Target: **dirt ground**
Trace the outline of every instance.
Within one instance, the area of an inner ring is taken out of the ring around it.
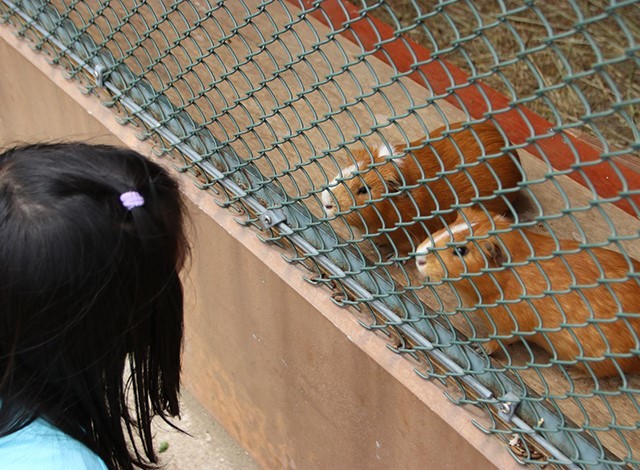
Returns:
[[[170,470],[181,470],[185,469],[194,470],[252,470],[260,468],[244,449],[224,430],[190,394],[183,393],[181,406],[182,410],[182,419],[174,423],[189,434],[178,432],[161,421],[155,423],[156,433],[154,440],[156,448],[159,452],[161,469]]]

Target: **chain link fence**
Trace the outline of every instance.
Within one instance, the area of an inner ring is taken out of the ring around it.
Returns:
[[[522,464],[594,467],[640,466],[640,286],[638,277],[640,253],[640,131],[640,2],[587,0],[543,1],[284,0],[182,1],[177,2],[0,0],[0,15],[5,25],[24,37],[118,113],[120,121],[138,126],[140,139],[154,139],[158,152],[173,160],[177,171],[187,172],[223,206],[235,212],[238,222],[259,229],[261,239],[285,249],[289,260],[309,269],[308,280],[326,288],[333,301],[352,308],[366,327],[388,336],[394,350],[420,359],[419,375],[446,383],[451,401],[486,409],[489,424],[480,428],[503,439],[507,450]]]

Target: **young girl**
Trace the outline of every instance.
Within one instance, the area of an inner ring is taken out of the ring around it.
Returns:
[[[179,414],[179,382],[183,321],[183,292],[178,274],[187,251],[183,228],[183,208],[176,182],[162,168],[133,151],[106,146],[73,143],[32,145],[10,149],[0,154],[0,469],[112,469],[148,468],[157,460],[152,443],[151,420],[155,415],[165,419]]]

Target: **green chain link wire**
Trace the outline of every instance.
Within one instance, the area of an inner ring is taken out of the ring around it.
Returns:
[[[527,106],[553,123],[553,135],[539,135],[531,128],[525,142],[505,145],[503,154],[527,148],[538,154],[541,170],[534,172],[523,159],[525,179],[517,187],[531,205],[526,216],[508,203],[514,219],[505,233],[535,228],[545,232],[559,247],[559,226],[569,227],[585,252],[598,247],[616,248],[628,262],[639,253],[640,230],[612,218],[609,203],[627,202],[636,219],[640,213],[635,201],[640,192],[627,181],[623,169],[640,148],[640,45],[640,3],[634,0],[605,2],[569,0],[563,2],[450,0],[445,2],[406,0],[354,1],[356,15],[343,22],[327,15],[322,3],[332,3],[344,14],[350,6],[342,1],[267,0],[146,2],[139,0],[105,1],[0,0],[0,16],[85,86],[118,111],[121,122],[137,125],[140,139],[155,139],[159,154],[168,154],[178,171],[191,173],[201,188],[212,193],[219,204],[235,212],[239,223],[257,228],[263,240],[286,248],[289,261],[302,264],[313,274],[306,280],[331,289],[334,302],[371,314],[363,326],[399,337],[393,348],[422,360],[421,376],[452,384],[451,401],[483,407],[493,424],[484,430],[501,436],[518,462],[541,466],[549,464],[600,468],[640,465],[640,378],[622,373],[618,380],[574,379],[569,371],[583,356],[568,361],[542,355],[517,328],[508,337],[492,336],[502,342],[518,337],[518,347],[501,346],[502,356],[494,361],[479,346],[490,339],[478,327],[476,316],[491,313],[492,301],[465,308],[463,300],[450,279],[443,286],[420,279],[413,269],[417,245],[405,253],[392,244],[390,255],[379,243],[419,224],[426,226],[472,204],[464,200],[396,225],[356,230],[346,217],[362,213],[353,193],[351,205],[328,217],[321,194],[330,186],[362,181],[367,171],[342,172],[375,142],[379,146],[399,145],[409,159],[420,148],[435,145],[439,139],[423,116],[439,119],[450,130],[450,122],[459,121],[472,125]],[[605,163],[621,185],[614,197],[598,197],[589,168]],[[415,55],[409,69],[398,67],[388,48],[406,44],[410,38],[432,52],[427,60]],[[568,132],[587,132],[602,147],[597,161],[583,160]],[[558,135],[574,161],[567,169],[557,169],[544,141]],[[374,48],[367,46],[354,28],[363,21],[376,31],[380,19],[392,27],[393,35],[379,35]],[[524,240],[532,255],[526,263],[537,266],[549,287],[543,295],[552,300],[561,295],[543,268],[546,257],[537,255],[530,240]],[[476,118],[459,97],[472,86],[488,110],[482,118]],[[557,249],[553,255],[568,267],[574,288],[592,317],[594,311],[567,261],[570,252]],[[581,176],[589,196],[578,200],[566,188],[565,174]],[[637,271],[621,279],[610,279],[602,272],[597,284],[612,293],[616,282],[639,282]],[[421,67],[439,64],[449,83],[443,90]],[[507,104],[500,107],[478,83],[488,83],[507,97]],[[446,63],[454,63],[468,75],[464,83],[456,82]],[[472,163],[460,166],[477,195],[483,189],[471,178]],[[504,262],[526,292],[526,281],[518,274],[519,262]],[[414,187],[403,181],[400,187],[417,204],[408,190],[431,182],[423,176]],[[619,322],[637,320],[640,312],[618,313]],[[605,227],[605,237],[596,238],[587,222]],[[368,207],[394,196],[388,188],[380,199],[367,201]],[[601,39],[604,28],[614,32],[615,41]],[[514,189],[502,188],[494,194],[505,198]],[[636,346],[629,355],[640,355],[638,336],[634,333]],[[481,150],[486,161],[500,157]],[[544,210],[550,199],[554,199],[554,210]],[[383,164],[374,164],[370,171],[381,172]],[[545,313],[535,311],[541,325]],[[583,64],[586,49],[590,66]],[[427,136],[416,145],[416,136]]]

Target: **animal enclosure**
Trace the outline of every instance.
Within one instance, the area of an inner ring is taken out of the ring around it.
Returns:
[[[119,114],[119,120],[139,127],[140,138],[156,140],[157,150],[173,160],[178,171],[191,173],[201,186],[267,242],[282,248],[290,260],[309,270],[301,273],[358,316],[365,327],[387,337],[394,350],[420,360],[419,375],[448,383],[451,400],[484,408],[492,425],[484,429],[497,435],[516,459],[533,465],[640,466],[640,376],[640,287],[637,261],[640,257],[639,93],[640,5],[636,2],[453,2],[301,0],[177,2],[0,0],[2,18],[44,53]]]

